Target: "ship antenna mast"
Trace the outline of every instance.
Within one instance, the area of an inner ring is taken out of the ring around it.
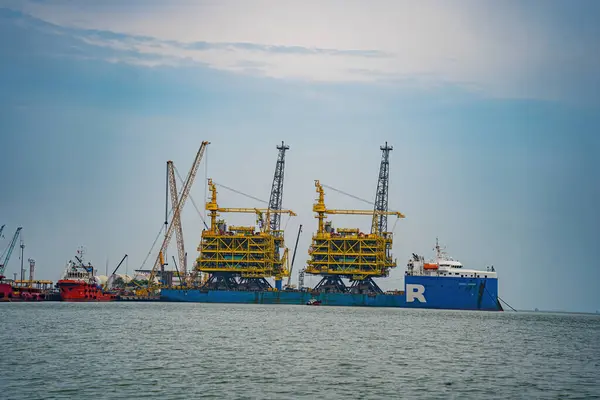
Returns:
[[[380,147],[382,151],[382,155],[378,179],[375,203],[372,224],[371,233],[378,233],[383,234],[387,232],[387,214],[384,213],[388,211],[388,196],[389,174],[389,154],[393,147],[388,145],[385,141],[385,145]]]

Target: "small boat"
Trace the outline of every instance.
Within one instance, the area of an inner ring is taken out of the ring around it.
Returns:
[[[321,301],[313,298],[312,298],[305,304],[308,305],[312,305],[314,306],[321,305]]]

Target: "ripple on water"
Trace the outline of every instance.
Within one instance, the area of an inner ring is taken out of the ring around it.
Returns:
[[[9,399],[56,398],[160,398],[171,399],[208,398],[267,398],[282,399],[313,398],[508,398],[589,398],[600,395],[599,367],[600,363],[600,316],[526,313],[490,313],[424,310],[205,304],[146,303],[79,304],[57,303],[17,304],[0,304],[2,319],[9,322],[0,333],[3,360],[11,360],[0,375],[1,397]]]

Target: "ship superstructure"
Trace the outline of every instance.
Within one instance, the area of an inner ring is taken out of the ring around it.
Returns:
[[[487,267],[486,271],[465,268],[461,262],[448,255],[444,248],[441,247],[436,237],[436,244],[434,248],[435,254],[434,258],[426,261],[423,257],[413,253],[413,257],[408,261],[406,275],[411,276],[443,277],[456,278],[479,278],[479,277],[496,279],[497,275],[493,266]]]

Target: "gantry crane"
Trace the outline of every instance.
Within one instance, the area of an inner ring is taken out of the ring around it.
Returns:
[[[176,221],[179,221],[181,212],[186,201],[193,183],[206,148],[211,143],[207,141],[203,141],[197,153],[191,168],[186,178],[182,191],[181,196],[178,200],[177,205],[174,210],[172,219],[167,229],[163,242],[148,279],[148,285],[147,289],[137,290],[138,295],[148,295],[157,292],[161,285],[156,285],[155,278],[158,270],[164,266],[164,255],[176,226]]]
[[[284,176],[285,158],[285,152],[290,148],[282,141],[281,145],[276,147],[279,151],[270,195],[269,208],[271,210],[282,210]],[[283,231],[280,230],[281,222],[281,213],[274,212],[268,220],[272,234],[278,236],[283,236]],[[281,273],[284,271],[279,271],[275,276],[276,289],[281,291],[282,287],[281,282],[282,277]],[[275,256],[278,260],[280,253],[279,241],[275,241]]]
[[[4,272],[7,264],[11,256],[13,250],[15,246],[21,230],[22,230],[22,227],[18,227],[12,239],[10,244],[6,250],[4,252],[0,258],[4,257],[4,259],[0,264],[0,276],[4,276]]]
[[[326,208],[324,200],[324,193],[322,185],[316,180],[315,185],[318,196],[317,200],[313,207],[313,211],[317,213],[318,229],[312,240],[309,250],[310,259],[304,272],[315,275],[320,275],[324,278],[314,287],[316,291],[337,292],[345,292],[349,290],[340,278],[344,277],[350,279],[352,285],[349,291],[357,293],[382,292],[372,279],[376,277],[384,277],[389,275],[389,270],[396,267],[396,261],[391,258],[389,251],[392,241],[391,234],[384,236],[379,233],[363,233],[356,229],[341,228],[335,231],[330,222],[324,220],[327,214],[348,215],[364,215],[368,216],[393,215],[399,218],[405,218],[402,213],[394,211],[349,210],[331,209]]]
[[[206,204],[206,209],[210,214],[210,229],[202,231],[202,239],[198,249],[200,255],[197,261],[196,269],[201,272],[210,274],[209,279],[203,284],[204,288],[217,290],[224,289],[268,290],[272,287],[265,278],[275,276],[288,276],[289,272],[288,263],[288,251],[286,247],[282,258],[276,257],[275,246],[283,247],[283,236],[274,235],[271,230],[270,217],[272,213],[296,215],[292,210],[275,210],[259,208],[221,208],[217,202],[217,189],[212,179],[208,179],[208,186],[211,193],[210,199]],[[224,220],[216,220],[220,213],[251,213],[256,214],[260,231],[256,231],[255,226],[227,226]]]

